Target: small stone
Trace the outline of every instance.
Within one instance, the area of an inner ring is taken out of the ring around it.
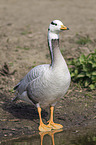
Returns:
[[[8,134],[4,134],[5,138],[7,135]]]

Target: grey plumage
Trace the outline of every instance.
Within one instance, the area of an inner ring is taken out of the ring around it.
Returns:
[[[39,104],[42,108],[44,106],[53,105],[56,101],[57,100],[64,95],[67,91],[69,87],[70,83],[70,74],[68,68],[64,59],[59,49],[59,38],[57,34],[56,35],[56,39],[51,39],[50,35],[48,35],[49,48],[51,53],[52,61],[52,63],[50,64],[46,64],[37,66],[30,71],[14,88],[15,91],[16,89],[17,98],[16,96],[14,100],[18,99],[18,98],[26,101],[31,103],[35,105],[39,103]],[[52,36],[53,38],[53,33]],[[50,33],[49,31],[48,33]]]

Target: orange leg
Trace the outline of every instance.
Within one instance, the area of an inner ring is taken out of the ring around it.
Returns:
[[[54,138],[54,132],[53,134],[50,130],[49,132],[41,132],[39,133],[41,138],[41,145],[43,145],[43,139],[46,134],[50,135],[52,139],[52,145],[55,145]]]
[[[62,132],[64,130],[62,129],[58,130],[56,130],[44,132],[39,132],[41,140],[41,145],[43,145],[43,139],[46,134],[50,135],[52,139],[52,145],[55,145],[54,136],[55,133]]]
[[[60,124],[54,123],[53,119],[53,115],[54,107],[52,105],[50,108],[51,113],[50,118],[48,122],[49,122],[48,126],[52,128],[50,129],[60,129],[64,127]]]
[[[41,109],[42,108],[38,107],[38,110],[40,121],[39,131],[51,131],[51,127],[47,125],[44,124],[41,117]]]

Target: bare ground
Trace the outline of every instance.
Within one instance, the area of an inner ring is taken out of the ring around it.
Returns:
[[[93,51],[96,47],[96,0],[86,0],[81,2],[81,0],[75,0],[71,1],[63,0],[58,1],[50,0],[43,0],[39,1],[31,0],[25,1],[27,0],[1,0],[0,3],[0,65],[1,71],[5,61],[9,67],[9,72],[16,70],[16,72],[11,75],[0,75],[0,142],[2,139],[11,138],[26,134],[33,134],[38,132],[38,128],[39,120],[37,111],[34,107],[30,105],[20,101],[13,104],[11,101],[14,96],[11,90],[24,76],[31,68],[39,64],[50,63],[50,59],[49,54],[47,43],[47,32],[48,26],[52,20],[56,19],[60,19],[64,24],[70,28],[70,31],[63,32],[60,36],[60,48],[65,59],[66,59],[67,63],[69,59],[78,57],[82,53],[87,54]],[[77,84],[72,83],[67,93],[58,103],[55,109],[55,113],[54,117],[56,122],[60,122],[65,128],[89,126],[96,126],[96,90],[92,91],[88,91],[87,89],[83,89]],[[80,45],[76,43],[79,37],[85,36],[83,37],[89,36],[92,42],[85,45]],[[49,112],[48,108],[43,110],[42,114],[44,122],[49,119]]]

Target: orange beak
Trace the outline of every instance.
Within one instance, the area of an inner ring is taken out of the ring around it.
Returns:
[[[69,28],[63,25],[62,24],[60,30],[69,30]]]

